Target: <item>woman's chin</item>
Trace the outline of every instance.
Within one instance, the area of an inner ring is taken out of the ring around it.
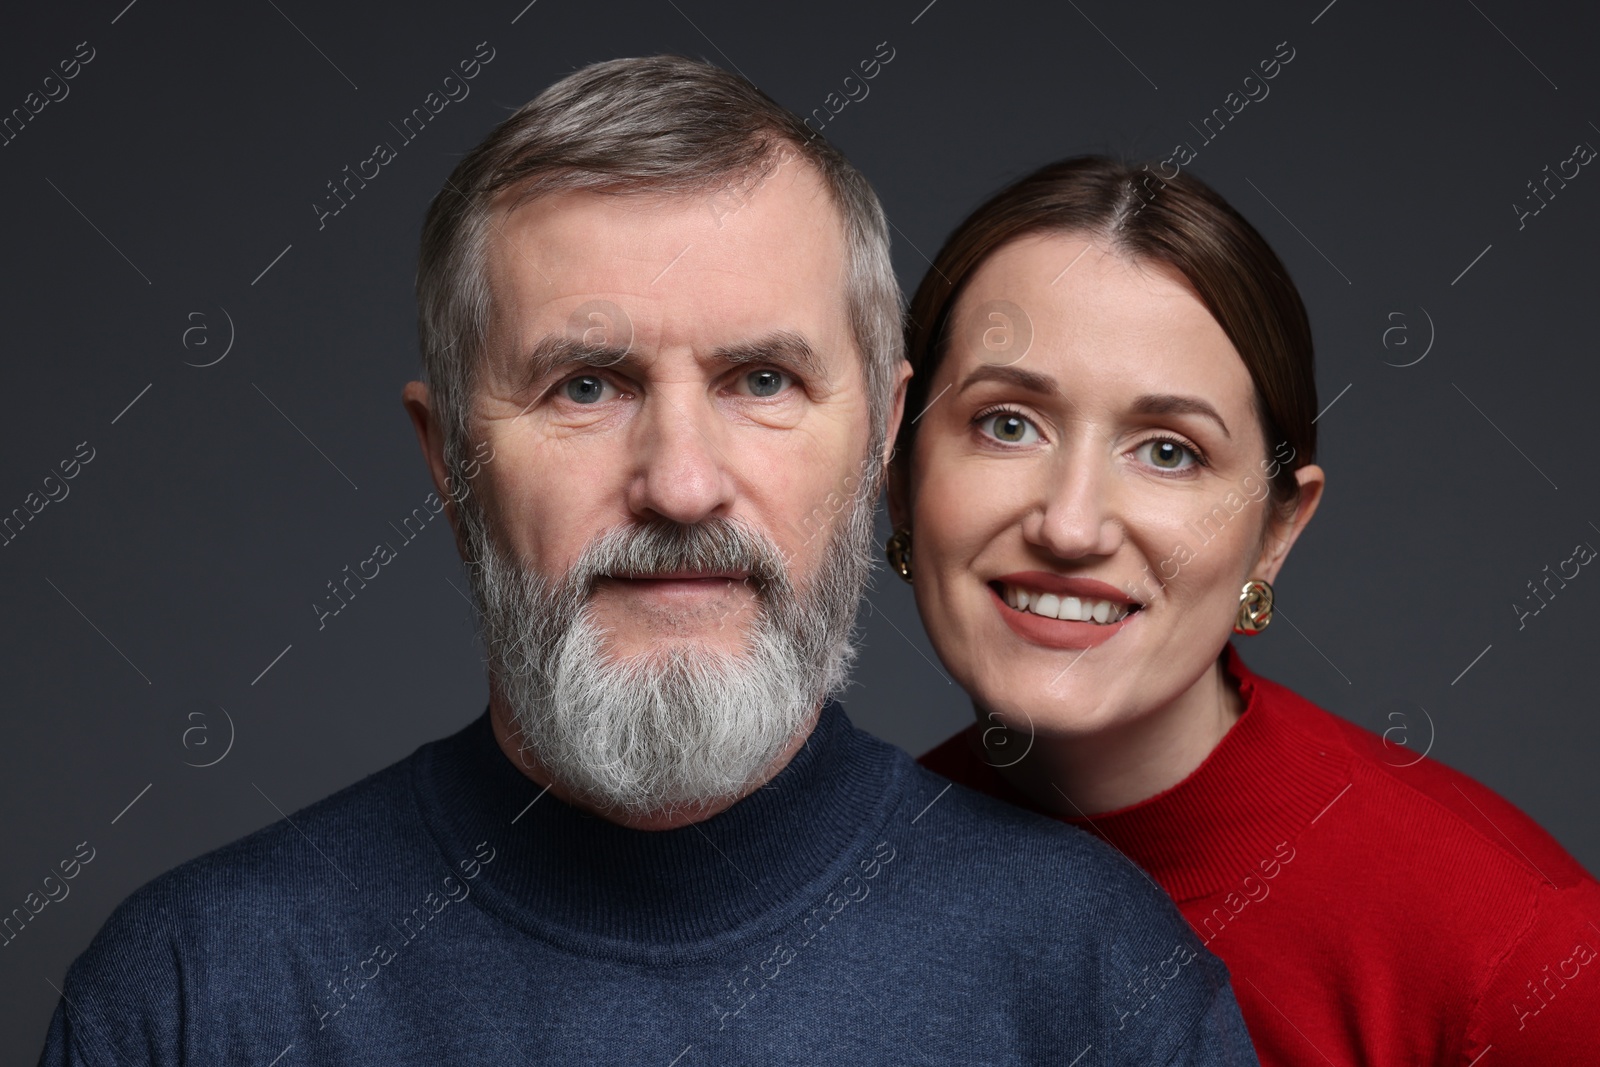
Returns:
[[[1108,687],[1087,679],[1056,679],[1054,685],[1050,673],[1025,670],[978,678],[968,689],[978,713],[980,730],[1002,727],[1008,734],[1043,740],[1072,741],[1094,736],[1116,726],[1124,717],[1121,700],[1112,699]]]

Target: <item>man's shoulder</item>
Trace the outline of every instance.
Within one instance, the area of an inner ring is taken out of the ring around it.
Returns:
[[[942,871],[952,896],[987,907],[1007,900],[1049,923],[1075,924],[1092,916],[1109,922],[1128,923],[1164,933],[1189,933],[1189,928],[1169,896],[1138,866],[1103,840],[1077,827],[954,782],[906,757],[903,837],[914,852],[927,858]]]
[[[256,781],[250,784],[282,817],[233,841],[174,866],[135,889],[113,911],[73,969],[80,971],[109,963],[121,967],[113,958],[166,945],[174,952],[204,951],[208,942],[236,944],[256,926],[303,925],[317,912],[317,901],[345,895],[381,864],[397,862],[407,840],[420,833],[409,778],[425,746],[320,800],[288,814]]]
[[[1064,865],[1081,868],[1088,874],[1103,872],[1118,880],[1130,874],[1140,877],[1131,862],[1093,835],[1070,824],[1010,802],[947,777],[906,756],[907,793],[928,798],[927,806],[913,814],[914,826],[926,824],[930,835],[951,849],[992,851],[1001,846],[1015,857],[1014,862],[1035,865],[1054,870]]]
[[[165,871],[141,885],[119,903],[66,973],[64,1007],[59,1005],[45,1056],[61,1055],[112,1034],[143,1041],[151,1048],[178,1048],[186,1002],[208,998],[286,963],[288,956],[332,938],[364,878],[404,861],[424,832],[415,818],[410,781],[414,766],[427,746],[312,804],[285,815],[275,787],[249,783],[282,816],[276,821]],[[120,1048],[101,1049],[113,1063],[120,1060]]]
[[[1087,831],[950,781],[905,756],[901,770],[902,796],[884,831],[886,846],[877,859],[886,866],[903,865],[903,876],[895,880],[904,907],[907,938],[932,937],[941,942],[941,956],[960,959],[973,980],[1003,984],[1010,1002],[1105,1021],[1105,1038],[1118,1048],[1117,1062],[1164,1062],[1210,1010],[1235,1015],[1225,965],[1203,946],[1170,897],[1127,857]]]

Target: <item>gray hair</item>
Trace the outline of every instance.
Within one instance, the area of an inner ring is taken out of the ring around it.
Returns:
[[[455,477],[468,450],[471,397],[486,340],[491,300],[483,263],[498,195],[515,189],[519,203],[546,193],[576,189],[610,193],[693,193],[732,187],[756,174],[786,147],[817,170],[841,214],[847,245],[846,297],[851,329],[862,359],[871,419],[871,458],[883,455],[893,386],[903,352],[902,297],[891,265],[886,217],[867,180],[834,148],[744,78],[702,61],[666,55],[613,60],[589,65],[556,82],[501,123],[460,162],[430,205],[424,224],[416,285],[423,370],[443,427],[446,465]],[[873,461],[868,484],[874,491],[883,470]]]

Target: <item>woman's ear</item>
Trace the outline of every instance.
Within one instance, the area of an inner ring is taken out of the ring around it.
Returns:
[[[1270,517],[1261,552],[1249,576],[1274,582],[1291,548],[1314,514],[1320,502],[1326,482],[1325,472],[1320,466],[1309,464],[1297,469],[1294,473],[1300,488],[1299,500],[1292,516],[1281,518],[1269,509]]]

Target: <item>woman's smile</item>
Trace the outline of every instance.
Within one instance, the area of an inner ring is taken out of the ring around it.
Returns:
[[[1010,629],[1024,640],[1054,649],[1086,649],[1100,646],[1131,624],[1144,605],[1118,592],[1114,586],[1094,579],[1070,578],[1047,572],[1028,571],[1011,573],[986,584],[997,613]]]

